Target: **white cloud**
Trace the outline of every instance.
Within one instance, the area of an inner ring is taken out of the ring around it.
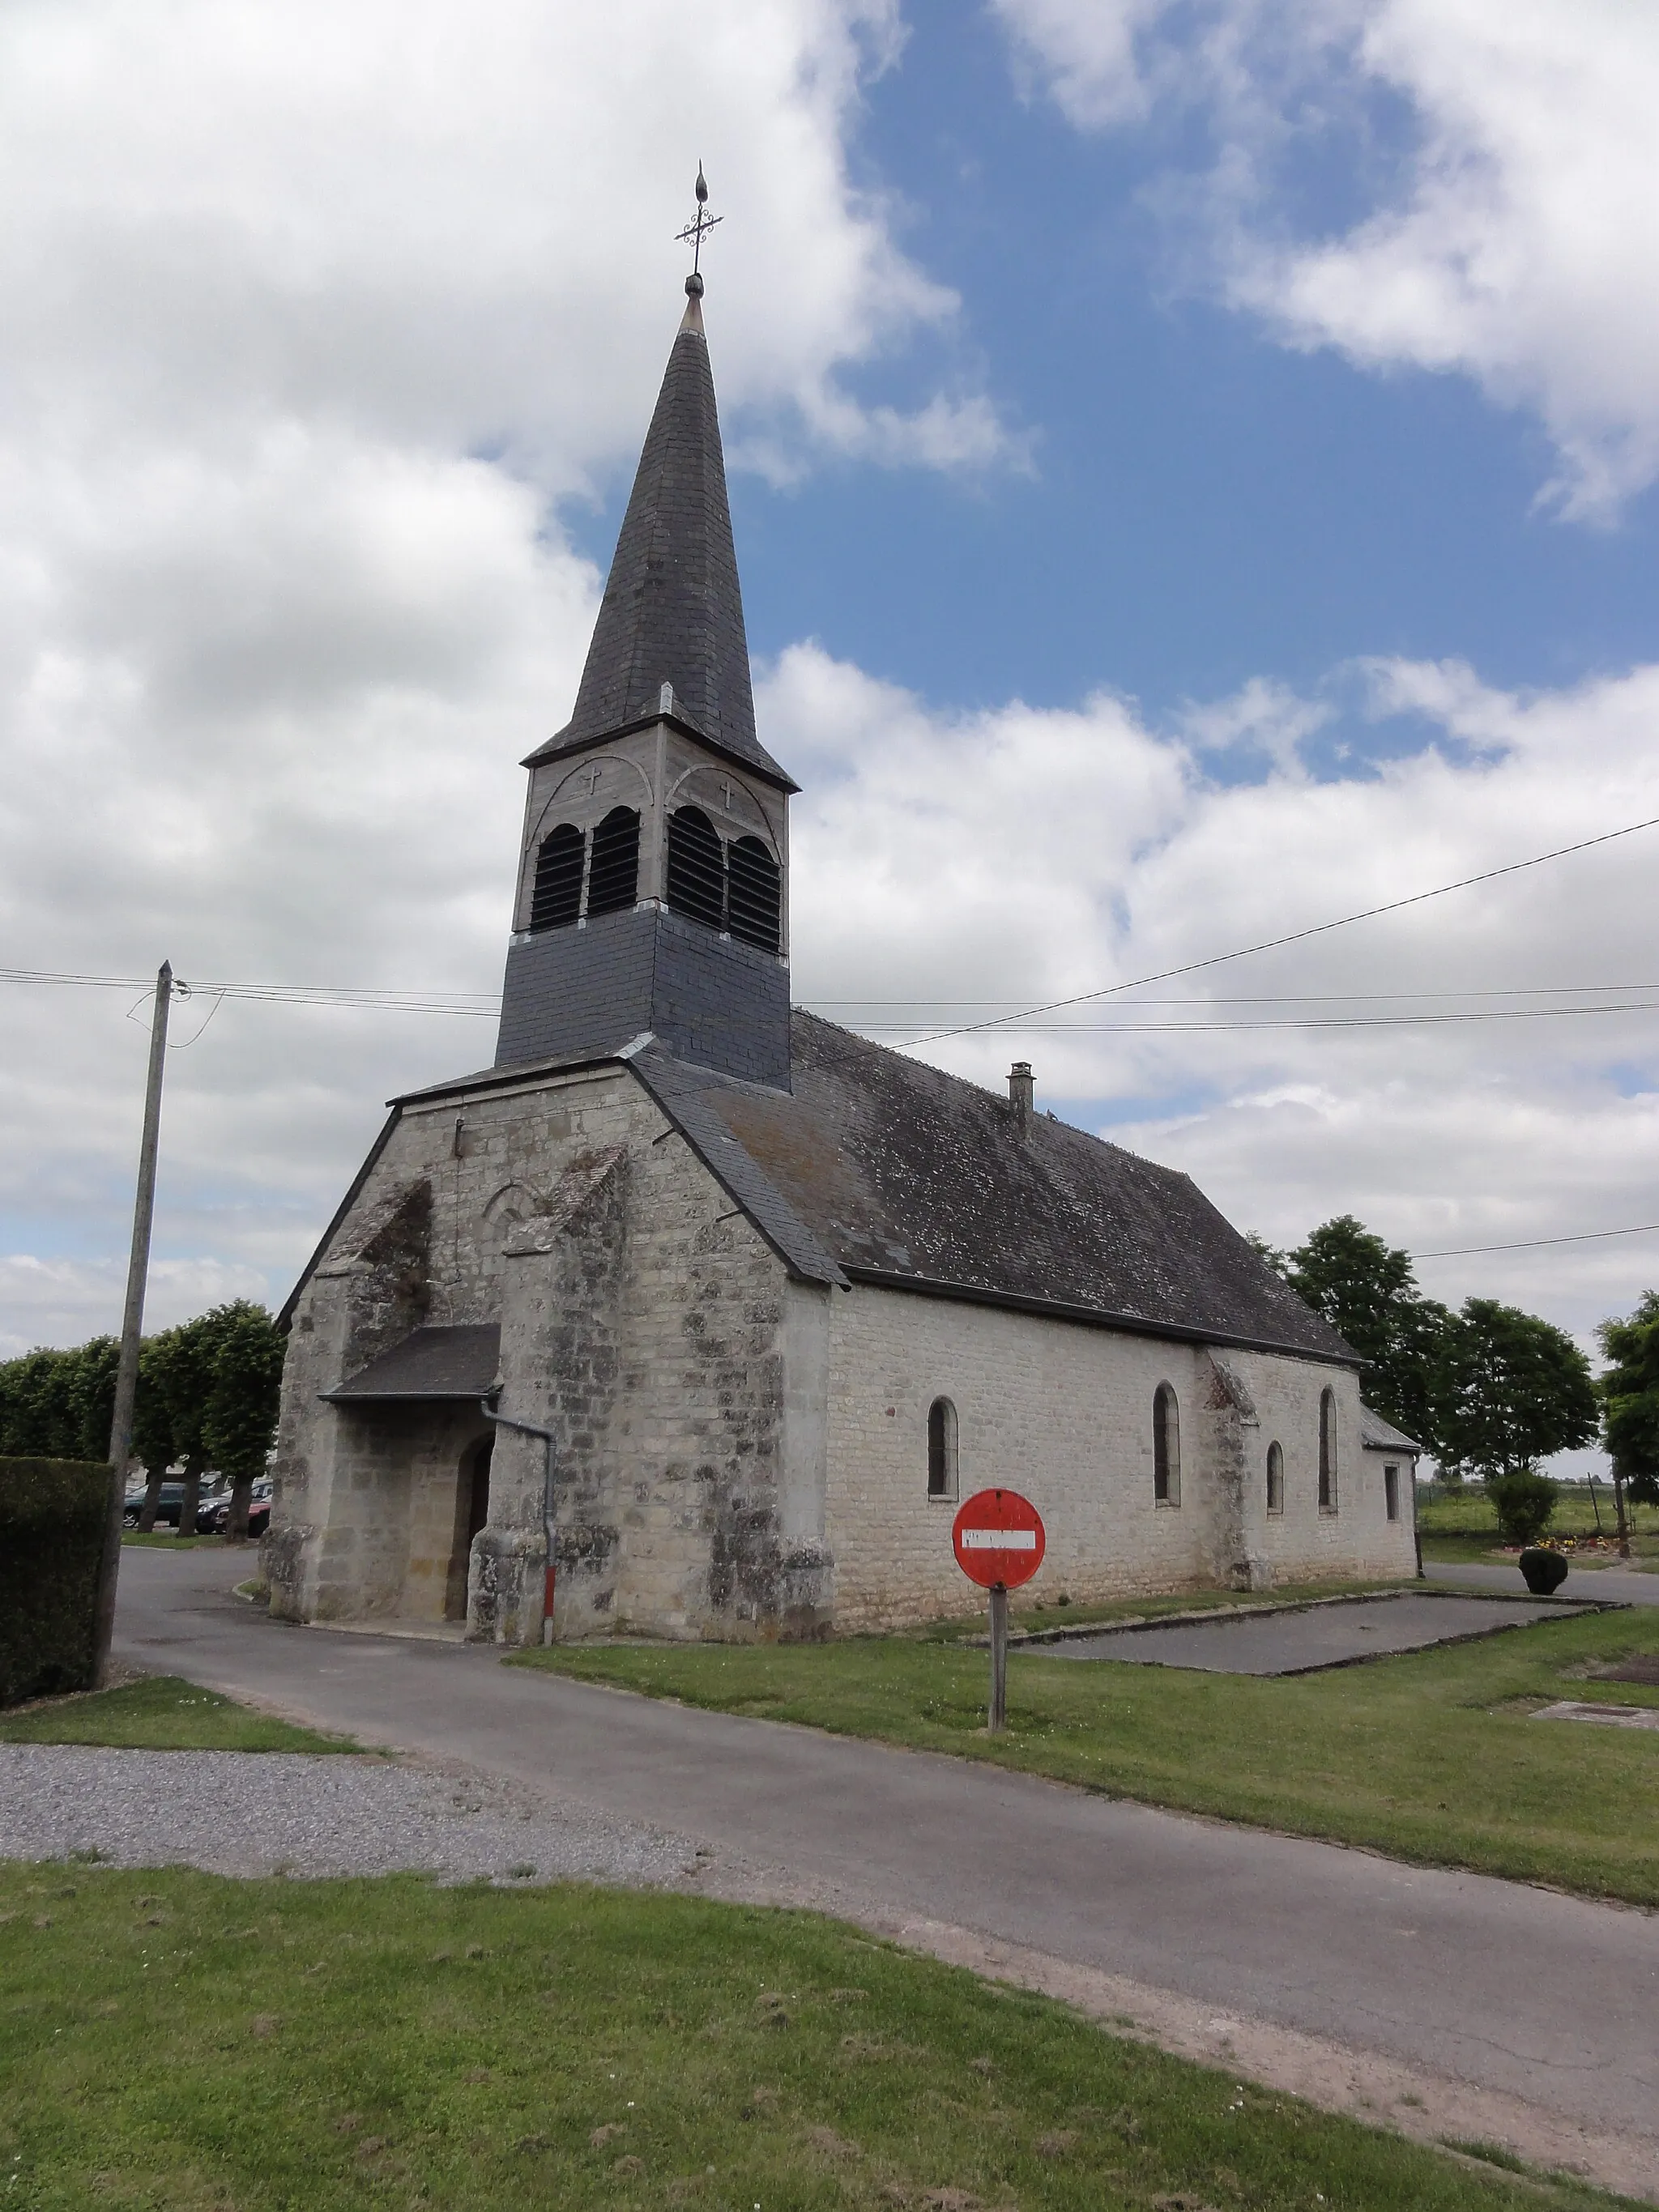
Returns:
[[[11,966],[139,976],[168,954],[183,976],[489,990],[498,983],[521,792],[517,761],[568,708],[599,583],[559,523],[557,502],[607,489],[633,460],[682,303],[683,222],[699,156],[731,221],[709,246],[708,315],[725,415],[796,473],[823,453],[972,471],[1023,459],[951,347],[955,301],[896,246],[890,209],[848,176],[862,88],[901,47],[896,0],[619,0],[606,10],[502,5],[187,0],[136,15],[108,0],[25,0],[0,15],[0,293],[10,308],[0,390],[0,928]],[[169,1073],[156,1281],[284,1288],[392,1089],[489,1058],[490,1023],[226,1004],[192,1046],[201,1003],[183,1010]],[[7,986],[8,1050],[0,1066],[0,1201],[19,1260],[0,1288],[0,1346],[106,1323],[116,1306],[144,1040],[123,995]],[[930,337],[947,386],[901,410],[882,398],[878,362],[921,333]]]
[[[1208,105],[1218,145],[1209,191],[1199,200],[1213,230],[1217,283],[1236,304],[1261,313],[1292,345],[1331,345],[1373,369],[1403,365],[1469,375],[1499,404],[1534,409],[1557,446],[1561,465],[1547,494],[1577,518],[1605,518],[1659,474],[1659,193],[1655,193],[1650,120],[1659,106],[1659,15],[1622,0],[1300,0],[1287,9],[1256,0],[1218,0],[1192,14],[1157,0],[998,0],[998,10],[1070,119],[1083,128],[1124,122],[1158,102]],[[1349,167],[1368,211],[1330,231],[1297,215],[1279,157],[1308,143]],[[1409,120],[1403,133],[1378,105],[1402,102]]]
[[[1522,696],[1491,689],[1460,665],[1382,662],[1356,672],[1373,715],[1417,717],[1419,749],[1316,781],[1296,752],[1261,748],[1252,781],[1217,782],[1191,738],[1311,731],[1330,711],[1262,683],[1185,718],[1186,744],[1151,732],[1129,704],[1103,695],[1071,714],[1021,707],[950,718],[805,646],[786,654],[761,691],[769,738],[805,783],[794,837],[794,983],[800,997],[890,1036],[914,1036],[1186,965],[1658,815],[1659,667],[1561,692]],[[1113,1102],[1105,1133],[1188,1170],[1232,1218],[1285,1243],[1336,1211],[1355,1211],[1392,1241],[1425,1251],[1618,1227],[1650,1218],[1659,1168],[1659,981],[1643,951],[1658,830],[1275,951],[1042,1017],[1038,1028],[984,1032],[923,1047],[924,1055],[999,1088],[1011,1057],[1031,1058],[1048,1100]],[[1425,1264],[1425,1284],[1456,1302],[1474,1290],[1515,1298],[1583,1333],[1659,1277],[1658,1238]],[[1655,1012],[1510,1018],[1509,1011],[1585,1000],[1579,986],[1644,984]],[[1377,1026],[1216,1029],[1200,1037],[1122,1024],[1358,1018]],[[1400,1027],[1378,1017],[1491,1012],[1507,1018]]]

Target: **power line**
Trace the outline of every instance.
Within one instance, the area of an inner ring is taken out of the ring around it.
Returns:
[[[1454,1256],[1466,1256],[1620,1237],[1659,1231],[1659,1222],[1597,1232],[1583,1232],[1573,1235],[1525,1240],[1474,1248],[1461,1248],[1411,1254],[1413,1259],[1426,1260]]]
[[[1571,996],[1582,993],[1604,994],[1617,991],[1659,991],[1659,981],[1629,982],[1565,986],[1470,987],[1456,989],[1331,993],[1318,994],[1270,994],[1137,1000],[1134,1004],[1150,1006],[1308,1005],[1361,1003],[1410,999],[1430,1000],[1536,996]],[[818,997],[810,1001],[812,1008],[906,1007],[914,1010],[920,1007],[1009,1006],[1020,1010],[1007,1018],[1019,1019],[1024,1000],[949,1000],[919,997],[895,1000],[869,998],[838,999]]]
[[[1659,1012],[1659,999],[1651,1000],[1537,1008],[1492,1008],[1457,1012],[1341,1017],[1271,1018],[1254,1020],[1187,1021],[1109,1024],[1048,1024],[1013,1018],[998,1026],[1000,1035],[1092,1036],[1155,1033],[1170,1034],[1375,1028],[1536,1019],[1638,1012]],[[865,1024],[864,1030],[897,1029],[898,1024]]]
[[[1127,981],[1022,1010],[1014,1017],[993,1018],[905,1041],[908,1048],[1004,1025],[1010,1019],[1027,1018],[1189,974],[1301,941],[1517,872],[1659,826],[1659,815],[1630,825],[1421,892],[1253,945]]]
[[[234,998],[249,1001],[496,1018],[500,1006],[499,994],[459,993],[445,995],[431,990],[401,990],[390,987],[344,988],[216,981],[193,981],[174,987],[182,993]],[[144,979],[0,967],[0,981],[129,990],[144,986]]]

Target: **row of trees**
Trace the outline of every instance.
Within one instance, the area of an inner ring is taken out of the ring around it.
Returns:
[[[264,1307],[239,1299],[145,1340],[142,1346],[132,1448],[148,1478],[141,1528],[153,1527],[162,1480],[169,1467],[181,1466],[185,1489],[179,1528],[192,1530],[203,1475],[215,1468],[232,1482],[229,1534],[246,1538],[252,1486],[264,1472],[276,1432],[284,1342]],[[0,1365],[0,1455],[101,1460],[108,1452],[118,1348],[113,1337],[100,1337],[70,1351],[36,1350]]]
[[[1323,1223],[1296,1249],[1284,1253],[1253,1239],[1269,1263],[1371,1364],[1364,1382],[1368,1403],[1420,1443],[1454,1485],[1469,1475],[1498,1484],[1516,1480],[1554,1452],[1603,1441],[1613,1461],[1615,1477],[1634,1497],[1659,1504],[1659,1293],[1649,1292],[1629,1319],[1606,1322],[1597,1334],[1611,1365],[1598,1380],[1572,1339],[1540,1317],[1493,1300],[1471,1297],[1455,1311],[1421,1294],[1408,1253],[1391,1248],[1350,1214]]]

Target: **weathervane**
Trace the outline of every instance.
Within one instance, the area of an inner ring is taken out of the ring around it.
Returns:
[[[695,187],[697,210],[694,221],[676,235],[679,242],[692,242],[694,250],[694,267],[685,283],[686,293],[693,297],[702,295],[704,287],[700,272],[700,253],[703,236],[725,218],[708,214],[708,190],[700,161]]]

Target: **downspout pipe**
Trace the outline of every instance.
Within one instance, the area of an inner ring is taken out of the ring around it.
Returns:
[[[499,1412],[492,1396],[479,1400],[483,1416],[494,1425],[542,1439],[544,1448],[543,1522],[546,1550],[541,1641],[546,1646],[554,1641],[556,1491],[555,1434],[550,1429]]]

